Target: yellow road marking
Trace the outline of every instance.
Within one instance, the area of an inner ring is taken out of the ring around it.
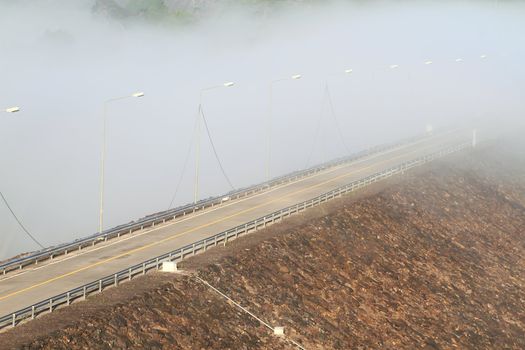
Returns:
[[[137,233],[125,238],[120,239],[110,243],[104,244],[99,247],[92,249],[88,248],[79,253],[63,258],[59,258],[50,263],[45,263],[39,267],[24,269],[24,271],[8,277],[0,278],[0,283],[12,279],[17,278],[29,273],[71,260],[101,250],[108,248],[126,241],[140,237],[146,234],[157,231],[182,222],[188,221],[213,212],[250,200],[257,197],[264,196],[281,189],[321,176],[325,176],[334,172],[357,165],[361,163],[368,162],[376,158],[399,151],[405,148],[413,147],[421,143],[426,142],[432,139],[440,138],[446,135],[458,132],[459,130],[454,129],[439,135],[430,136],[430,137],[416,141],[410,144],[402,145],[389,150],[383,151],[365,158],[338,165],[318,173],[290,182],[276,186],[270,189],[257,194],[246,197],[238,200],[234,200],[227,204],[223,204],[212,209],[207,209],[187,217],[180,219],[149,229],[144,229],[142,233]]]
[[[126,241],[140,237],[176,224],[194,219],[212,212],[226,208],[252,199],[258,197],[266,195],[281,189],[287,187],[321,176],[325,176],[334,172],[366,162],[393,152],[399,151],[405,148],[412,147],[422,142],[428,141],[428,139],[422,139],[411,144],[399,146],[393,149],[369,156],[367,158],[354,161],[346,164],[342,164],[321,172],[291,182],[276,186],[266,191],[237,200],[232,200],[230,203],[217,206],[213,209],[206,209],[190,216],[165,224],[155,228],[145,229],[142,233],[134,234],[128,237],[120,239],[110,243],[104,244],[99,247],[92,249],[88,248],[81,252],[61,259],[59,258],[52,262],[38,267],[27,269],[24,271],[8,277],[0,278],[0,283],[11,279],[20,277],[28,273],[47,268],[51,266],[95,252],[104,249],[108,248]],[[438,137],[434,135],[432,138]]]
[[[416,149],[416,150],[404,153],[399,155],[349,173],[343,174],[334,178],[296,191],[282,196],[250,208],[245,209],[230,215],[210,222],[187,230],[182,232],[134,249],[122,253],[112,257],[83,267],[78,269],[52,278],[44,281],[0,297],[0,301],[28,291],[75,274],[112,261],[124,256],[135,253],[174,239],[187,234],[213,225],[254,210],[280,200],[315,188],[364,171],[390,161],[407,155],[413,153],[422,151],[420,149]],[[430,145],[422,149],[433,147],[436,145]]]

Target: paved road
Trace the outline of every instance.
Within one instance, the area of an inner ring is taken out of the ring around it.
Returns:
[[[23,270],[16,274],[9,274],[0,279],[0,316],[6,315],[32,304],[119,271],[148,259],[176,249],[200,239],[205,238],[286,207],[309,199],[353,181],[409,160],[467,140],[469,136],[464,132],[454,132],[422,140],[347,164],[328,169],[315,175],[290,183],[282,185],[252,196],[229,202],[213,208],[145,230],[86,249],[76,254],[72,254]]]

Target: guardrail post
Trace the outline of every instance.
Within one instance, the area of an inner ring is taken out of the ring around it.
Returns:
[[[469,144],[464,144],[452,147],[405,162],[391,168],[340,187],[317,197],[276,212],[222,233],[224,246],[232,236],[236,238],[251,229],[255,231],[261,226],[265,227],[269,224],[276,222],[286,216],[299,212],[346,193],[366,186],[396,174],[402,173],[418,166],[422,165],[449,154],[465,149]],[[43,305],[39,304],[31,306],[31,319],[35,319],[37,310],[46,311],[46,304],[50,313],[54,307],[62,304],[64,300],[64,294],[54,297],[58,301],[55,306],[53,297],[44,301]],[[218,241],[222,236],[216,235],[203,240],[199,243],[191,243],[192,254],[195,256],[200,243],[205,252],[208,247],[208,240],[217,247]],[[70,251],[74,251],[73,245],[69,245],[67,249],[62,250],[58,249],[53,252],[48,252],[43,259],[53,259],[63,253],[67,255]],[[23,269],[26,263],[18,260],[7,268],[3,267],[1,271],[2,276],[15,269]],[[12,313],[12,323],[13,327],[22,320],[29,317],[27,308],[17,320],[17,313]],[[76,289],[65,293],[67,305],[70,305],[79,291]],[[93,246],[101,240],[107,241],[110,233],[114,237],[115,233],[110,232],[91,241]],[[98,280],[98,289],[101,293],[106,279],[109,286],[111,275],[102,279]],[[96,282],[82,286],[82,296],[86,300],[88,292],[88,287],[96,286]],[[133,269],[140,274],[140,264],[137,268],[127,268],[128,280],[132,279]],[[151,267],[153,259],[142,263],[142,274],[146,273],[147,266]],[[82,250],[84,244],[89,247],[89,241],[84,241],[78,244],[78,251]],[[113,276],[115,286],[118,286],[120,277],[118,273]],[[183,259],[185,250],[179,247],[179,260]],[[160,257],[156,257],[155,260],[157,271],[160,267]],[[207,206],[193,207],[193,212],[203,209]],[[246,194],[257,193],[261,189],[257,189]],[[176,253],[171,252],[169,256],[170,261]],[[39,259],[35,257],[33,263],[38,265]],[[156,225],[155,221],[149,223],[151,228]],[[117,232],[119,238],[125,232]],[[124,281],[126,271],[124,269],[122,276]],[[186,211],[182,211],[182,216],[186,215]],[[129,233],[133,232],[133,228],[129,228]],[[220,204],[211,202],[212,206]],[[9,316],[7,316],[7,324],[9,324]],[[161,220],[166,223],[166,218]],[[316,169],[312,172],[320,171]],[[238,193],[236,198],[240,198]],[[163,254],[162,259],[166,259]],[[140,228],[144,229],[145,225]],[[297,174],[296,178],[300,178]]]

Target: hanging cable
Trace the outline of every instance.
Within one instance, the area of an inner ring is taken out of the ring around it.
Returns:
[[[195,121],[193,135],[189,145],[181,173],[176,188],[169,205],[168,210],[171,209],[175,200],[181,185],[189,160],[191,153],[191,151],[195,136],[198,122],[197,119],[199,116],[196,117]]]
[[[203,119],[207,134],[211,145],[216,159],[218,163],[222,173],[232,190],[235,190],[235,188],[227,175],[224,169],[217,152],[213,141],[211,135],[202,107],[201,106],[200,110],[202,118]]]
[[[323,118],[325,104],[327,101],[330,109],[330,113],[332,117],[340,139],[343,146],[348,154],[350,153],[350,150],[346,144],[343,134],[342,135],[340,124],[336,115],[328,85],[328,83],[326,83],[323,96],[322,107],[316,130],[314,141],[312,144],[312,148],[306,163],[306,169],[309,165],[317,144],[320,132],[321,126],[321,122]]]
[[[0,192],[0,196],[13,217],[17,222],[21,229],[31,238],[33,242],[37,244],[40,248],[45,249],[45,247],[28,231],[16,215],[9,204],[7,200],[4,196],[2,192]]]
[[[274,328],[267,322],[260,318],[227,295],[219,290],[203,279],[196,275],[192,275],[195,279],[211,289],[224,298],[230,303],[244,312],[256,320],[261,324],[273,332]],[[293,344],[301,350],[306,350],[303,346],[288,336],[288,337],[283,338]]]
[[[321,110],[317,124],[314,138],[314,142],[312,143],[312,147],[306,163],[304,168],[308,168],[308,167],[315,151],[319,136],[321,127],[321,122],[323,118],[324,108],[325,104],[326,90],[322,100],[321,106]]]
[[[331,112],[332,117],[333,117],[338,134],[345,149],[348,155],[349,153],[350,155],[350,151],[346,144],[345,140],[341,131],[341,128],[338,119],[336,115],[331,96],[328,85],[328,83],[326,83],[325,90]]]
[[[319,118],[317,125],[316,130],[314,141],[312,144],[312,146],[311,151],[307,159],[307,161],[305,165],[305,168],[308,168],[309,165],[314,152],[316,148],[317,141],[319,137],[321,126],[321,119],[323,118]]]

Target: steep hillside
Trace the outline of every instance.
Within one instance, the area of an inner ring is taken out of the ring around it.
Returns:
[[[301,216],[183,263],[185,274],[155,274],[139,279],[1,335],[0,342],[4,348],[51,349],[126,348],[170,349],[174,348],[203,349],[290,349],[298,347],[289,341],[295,341],[308,349],[411,349],[415,348],[432,349],[524,349],[525,344],[525,219],[523,169],[520,163],[499,148],[491,148],[436,163],[379,188],[360,198],[353,195],[313,210]],[[227,301],[202,281],[206,281],[272,326],[285,326],[285,337],[276,337],[258,321]]]

